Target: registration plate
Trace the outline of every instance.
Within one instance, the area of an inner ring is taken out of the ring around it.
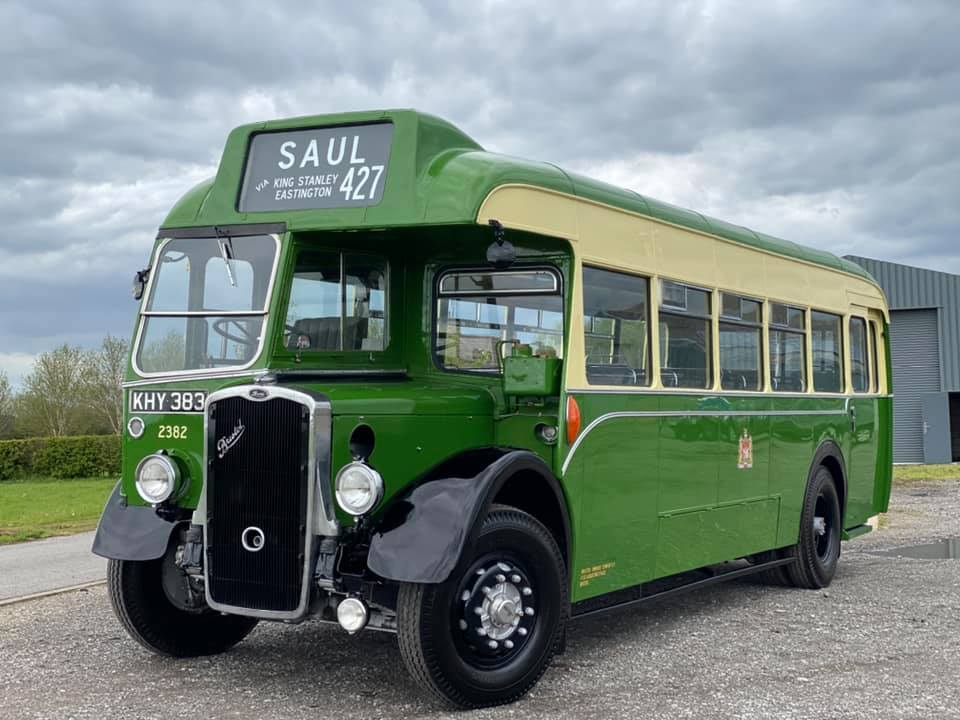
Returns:
[[[169,391],[143,390],[143,391],[130,391],[129,408],[130,413],[202,413],[205,409],[206,391]]]

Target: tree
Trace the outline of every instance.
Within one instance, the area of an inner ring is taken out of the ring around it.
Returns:
[[[25,428],[37,434],[60,437],[81,431],[83,410],[84,378],[86,369],[85,354],[80,348],[65,344],[54,350],[40,355],[35,362],[32,372],[25,378],[23,393],[18,404]]]
[[[103,339],[100,349],[88,353],[85,358],[83,380],[83,402],[96,419],[115,434],[121,434],[123,417],[123,392],[122,388],[127,366],[128,346],[126,342],[119,338],[108,335]]]
[[[5,373],[0,372],[0,439],[6,439],[13,435],[15,420],[14,404],[15,400],[12,387]]]

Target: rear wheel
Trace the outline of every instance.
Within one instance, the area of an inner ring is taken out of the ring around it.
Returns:
[[[108,566],[107,577],[110,600],[116,615],[130,636],[148,650],[161,655],[176,657],[192,657],[222,653],[244,639],[258,623],[256,619],[217,613],[208,609],[190,610],[179,607],[172,601],[176,591],[171,589],[171,569],[163,566],[173,561],[168,558],[149,561],[110,560]]]
[[[527,513],[496,505],[484,520],[472,557],[463,562],[443,584],[402,584],[398,602],[398,636],[401,656],[414,679],[449,703],[462,707],[479,707],[503,704],[519,699],[537,683],[559,647],[568,610],[565,562],[554,538],[542,524]]]
[[[815,589],[828,586],[834,577],[839,559],[842,529],[842,517],[835,479],[830,471],[821,465],[811,478],[806,491],[802,510],[799,542],[792,551],[793,563],[784,566],[785,576],[796,587]]]

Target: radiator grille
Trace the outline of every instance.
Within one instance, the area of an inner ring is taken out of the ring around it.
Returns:
[[[308,498],[308,445],[310,419],[308,407],[289,399],[277,398],[257,402],[240,397],[230,397],[213,402],[209,407],[207,489],[207,540],[206,553],[208,592],[216,603],[240,608],[284,612],[295,611],[300,603],[304,571]],[[245,549],[241,540],[247,528],[259,528],[263,533],[264,541],[261,549],[255,552]]]

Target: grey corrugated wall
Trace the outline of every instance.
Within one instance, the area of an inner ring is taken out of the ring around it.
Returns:
[[[879,283],[886,294],[891,310],[904,309],[939,308],[940,366],[943,391],[960,391],[960,275],[946,273],[856,256],[845,256],[850,260],[864,267]],[[894,392],[896,392],[896,378],[894,378]]]

